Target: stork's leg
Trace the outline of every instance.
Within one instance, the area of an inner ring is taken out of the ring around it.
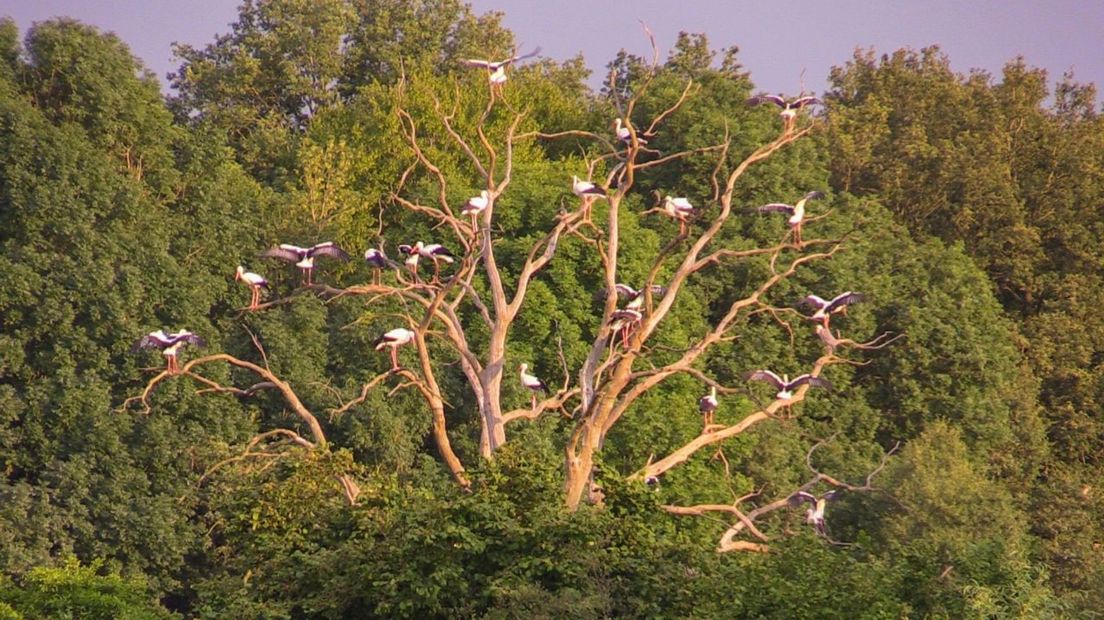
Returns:
[[[537,397],[535,392],[534,391],[531,395],[531,410],[535,410],[536,406]]]
[[[397,356],[397,347],[391,346],[390,350],[392,365],[392,372],[400,370],[400,368]]]
[[[798,223],[794,229],[794,240],[795,244],[798,248],[802,247],[802,242],[801,223]]]

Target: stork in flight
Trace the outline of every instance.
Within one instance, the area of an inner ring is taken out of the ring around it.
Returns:
[[[307,248],[289,244],[281,244],[262,253],[263,257],[277,258],[294,263],[302,270],[306,278],[307,287],[312,284],[312,272],[314,268],[314,261],[316,257],[323,256],[334,258],[345,261],[350,258],[348,254],[333,242],[323,242]]]
[[[261,289],[268,290],[268,282],[264,277],[252,272],[245,271],[244,267],[240,265],[236,268],[235,277],[235,281],[241,281],[251,288],[251,300],[249,310],[256,310],[259,304],[260,295]]]
[[[829,300],[824,299],[816,295],[810,294],[798,303],[799,306],[807,306],[815,309],[814,314],[807,318],[821,323],[825,327],[829,327],[830,314],[841,313],[846,314],[846,309],[848,305],[862,301],[865,297],[862,293],[847,291]]]
[[[753,209],[759,213],[767,213],[776,212],[785,214],[789,216],[787,222],[793,231],[794,237],[794,242],[799,248],[802,244],[801,233],[802,224],[805,218],[805,208],[807,200],[823,198],[825,193],[818,191],[811,191],[804,196],[794,205],[790,205],[783,203],[771,203]]]
[[[375,350],[380,351],[386,348],[390,348],[390,353],[392,365],[391,371],[394,372],[401,369],[397,356],[397,348],[413,341],[415,337],[415,333],[409,329],[403,328],[396,328],[386,332],[373,342],[373,346]]]
[[[788,101],[781,96],[771,95],[760,95],[752,97],[747,100],[747,105],[758,105],[764,103],[772,103],[780,108],[780,115],[784,123],[784,134],[790,133],[793,129],[798,112],[804,107],[822,103],[816,96],[801,96],[795,99]]]
[[[381,281],[381,272],[385,269],[399,269],[399,264],[388,258],[382,249],[378,248],[370,248],[364,252],[364,258],[366,262],[373,270],[373,284],[379,285]]]
[[[780,377],[770,370],[757,370],[745,374],[745,381],[764,381],[774,385],[777,390],[775,397],[787,403],[792,399],[795,391],[800,387],[807,384],[812,387],[831,389],[831,383],[825,379],[808,374],[803,374],[791,380],[785,374]]]
[[[179,367],[177,359],[177,354],[180,348],[189,344],[203,348],[206,344],[203,338],[187,330],[182,330],[167,335],[163,330],[158,330],[142,336],[132,347],[132,351],[136,352],[144,348],[160,348],[168,366],[166,369],[169,374],[179,374]]]
[[[717,391],[715,386],[712,386],[709,394],[702,396],[699,400],[699,410],[703,415],[703,432],[707,432],[714,424],[714,413],[718,406]]]
[[[489,83],[494,87],[499,87],[507,81],[507,76],[505,70],[506,67],[516,62],[536,56],[540,53],[542,48],[538,47],[528,54],[517,55],[507,59],[498,61],[491,61],[480,59],[461,59],[460,62],[466,66],[482,68],[487,70]]]
[[[790,496],[789,501],[791,505],[795,507],[799,506],[807,501],[810,505],[806,512],[806,522],[814,527],[817,533],[822,536],[826,536],[825,509],[828,501],[836,500],[842,492],[838,490],[833,490],[825,493],[819,498],[812,494],[804,491],[799,491]]]
[[[546,395],[550,395],[551,391],[544,382],[534,375],[527,372],[528,367],[528,363],[522,363],[519,368],[520,381],[523,387],[530,391],[531,395],[531,409],[536,409],[536,403],[537,393],[543,391]]]

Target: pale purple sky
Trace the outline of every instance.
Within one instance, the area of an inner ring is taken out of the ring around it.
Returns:
[[[1104,83],[1104,1],[1092,0],[716,0],[469,0],[477,12],[504,10],[505,21],[525,48],[541,45],[544,56],[563,60],[581,51],[597,74],[621,47],[643,56],[650,52],[637,20],[644,20],[654,32],[664,56],[680,30],[706,33],[713,47],[739,46],[741,61],[761,91],[795,93],[801,89],[803,70],[805,90],[823,92],[829,67],[847,62],[856,47],[874,47],[879,54],[905,47],[918,48],[939,43],[959,72],[979,67],[997,75],[1006,61],[1022,54],[1030,65],[1047,69],[1052,83],[1070,68],[1080,82]],[[37,21],[64,14],[115,33],[162,79],[177,66],[169,46],[174,40],[201,46],[229,29],[240,0],[0,0],[0,15],[12,16],[22,31]]]

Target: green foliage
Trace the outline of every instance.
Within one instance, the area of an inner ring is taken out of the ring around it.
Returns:
[[[17,584],[0,579],[0,618],[15,620],[31,618],[106,620],[151,620],[179,617],[163,609],[149,596],[146,585],[140,580],[126,579],[115,573],[101,574],[103,564],[97,560],[83,567],[76,559],[69,559],[59,568],[34,568]]]
[[[862,291],[867,299],[831,321],[839,336],[862,343],[888,331],[903,336],[884,350],[840,349],[852,362],[825,370],[834,387],[797,404],[792,418],[770,420],[689,460],[646,487],[631,475],[700,435],[702,380],[682,372],[644,393],[607,436],[594,473],[603,501],[573,512],[563,509],[564,448],[578,422],[553,413],[509,424],[509,440],[490,461],[479,458],[480,412],[455,348],[434,332],[427,339],[451,439],[472,483],[460,490],[441,465],[424,396],[371,343],[410,312],[398,297],[322,296],[301,287],[294,267],[256,257],[273,243],[335,240],[355,255],[370,246],[443,240],[457,252],[463,239],[394,200],[456,209],[485,184],[441,117],[483,158],[493,151],[500,166],[517,111],[510,186],[497,201],[491,233],[506,292],[515,291],[527,253],[575,202],[568,185],[571,174],[605,176],[617,163],[589,136],[549,139],[536,135],[583,129],[611,141],[609,122],[624,113],[639,131],[685,93],[688,99],[656,128],[649,157],[691,151],[663,166],[641,169],[621,207],[617,280],[639,287],[678,224],[649,213],[664,195],[687,196],[704,214],[688,226],[700,233],[717,212],[715,181],[780,130],[776,110],[744,105],[754,88],[732,48],[717,54],[704,36],[683,33],[654,75],[645,60],[622,52],[609,66],[615,78],[601,94],[588,90],[582,60],[526,62],[495,95],[482,72],[459,65],[463,57],[507,57],[515,46],[498,13],[479,15],[457,0],[249,0],[229,33],[200,48],[183,47],[170,103],[118,39],[66,19],[39,23],[20,40],[11,20],[0,21],[0,566],[0,617],[171,618],[155,599],[193,618],[490,617],[745,617],[752,618],[1053,617],[1098,614],[1104,589],[1102,475],[1102,264],[1098,246],[1104,146],[1094,90],[1064,78],[1047,109],[1046,75],[1014,60],[996,84],[988,74],[955,75],[937,48],[876,57],[864,52],[836,71],[824,128],[754,165],[739,180],[732,216],[707,251],[769,247],[786,233],[784,220],[741,210],[823,189],[829,197],[811,204],[805,239],[845,239],[842,251],[803,266],[737,317],[735,335],[702,355],[694,369],[725,386],[716,420],[729,425],[760,409],[768,392],[741,379],[756,367],[800,375],[825,351],[793,307],[804,295]],[[503,408],[529,406],[513,371],[522,361],[553,386],[575,378],[601,325],[603,273],[593,244],[568,234],[532,285],[506,340]],[[783,264],[756,257],[712,263],[690,278],[648,346],[651,364],[670,363]],[[156,353],[128,351],[139,334],[160,328],[188,328],[206,337],[210,351],[184,350],[185,360],[220,351],[272,370],[320,420],[328,446],[312,449],[258,432],[310,432],[277,390],[210,394],[213,385],[249,387],[257,375],[219,362],[196,367],[199,377],[164,378],[144,403],[128,403],[164,363]],[[716,542],[735,516],[673,516],[663,507],[723,503],[744,495],[747,511],[785,497],[812,478],[809,465],[846,483],[878,490],[848,493],[829,508],[831,545],[788,506],[759,519],[773,552],[764,555],[716,554]],[[245,288],[230,276],[238,263],[269,278],[268,308],[244,312]],[[319,263],[318,280],[338,288],[365,283],[372,274],[358,261]],[[456,308],[473,351],[486,349],[491,331],[471,304]],[[416,165],[410,136],[441,174]],[[342,495],[344,476],[360,485],[355,504]],[[491,283],[478,274],[469,285],[485,297]],[[897,441],[905,446],[867,481]],[[408,369],[417,355],[408,346],[398,353]],[[610,207],[597,201],[592,215],[601,222]]]

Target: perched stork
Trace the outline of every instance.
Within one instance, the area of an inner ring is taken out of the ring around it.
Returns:
[[[810,294],[799,302],[798,306],[807,306],[815,309],[815,313],[808,319],[822,323],[824,327],[828,327],[831,314],[840,313],[846,314],[846,309],[848,305],[862,301],[865,296],[861,293],[847,291],[829,300],[824,299],[816,295]]]
[[[364,252],[364,259],[369,266],[373,269],[373,284],[379,285],[381,281],[381,272],[385,269],[398,269],[400,265],[387,257],[383,250],[378,248],[370,248]]]
[[[522,386],[529,390],[531,394],[531,409],[536,409],[536,404],[537,392],[543,391],[546,395],[551,393],[546,384],[537,377],[527,372],[528,364],[522,363],[519,368],[520,380]]]
[[[585,198],[591,196],[601,198],[607,198],[607,192],[599,186],[591,182],[580,180],[577,176],[573,175],[572,191],[577,196]]]
[[[619,333],[622,340],[622,346],[627,349],[629,337],[643,319],[643,314],[638,308],[627,308],[614,311],[610,317],[611,321],[610,325],[611,333],[615,338]]]
[[[386,332],[373,342],[373,346],[375,350],[380,351],[389,346],[392,365],[391,372],[400,370],[397,355],[397,348],[413,341],[415,337],[415,333],[409,329],[403,328],[396,328]]]
[[[709,394],[702,396],[699,400],[699,410],[703,415],[704,432],[714,425],[714,413],[718,406],[716,386],[712,386]]]
[[[769,370],[757,370],[745,374],[745,381],[759,380],[773,384],[777,390],[776,398],[788,402],[793,396],[794,391],[803,385],[807,384],[812,387],[831,389],[831,383],[825,379],[807,374],[801,375],[790,381],[786,374],[781,377]]]
[[[789,216],[787,222],[793,231],[794,235],[794,243],[800,247],[802,245],[801,234],[801,227],[805,217],[805,205],[808,200],[823,198],[825,193],[818,191],[810,191],[793,206],[783,203],[772,203],[755,208],[758,213],[769,213],[774,212],[783,213]]]
[[[771,95],[760,95],[747,99],[747,105],[758,105],[764,103],[772,103],[780,108],[780,115],[784,123],[784,133],[789,133],[793,128],[797,114],[803,108],[807,106],[822,103],[816,96],[803,96],[788,101],[781,96]]]
[[[170,374],[175,374],[179,372],[179,367],[177,359],[177,354],[180,348],[189,344],[199,347],[207,346],[204,339],[188,330],[182,330],[167,335],[163,330],[157,330],[142,337],[132,346],[132,351],[136,352],[144,348],[159,348],[166,359],[167,366],[166,370]]]
[[[451,252],[441,244],[434,243],[428,244],[418,241],[413,246],[409,245],[402,245],[398,246],[399,251],[408,255],[408,257],[405,262],[414,272],[417,276],[417,266],[420,258],[424,258],[432,261],[434,266],[435,279],[439,278],[439,265],[441,261],[447,264],[452,264],[455,259]]]
[[[664,213],[674,219],[678,220],[680,227],[680,236],[686,234],[687,226],[687,219],[695,213],[695,209],[686,197],[678,197],[674,198],[668,195],[664,201]]]
[[[615,133],[619,141],[625,144],[626,146],[630,146],[632,141],[632,132],[628,124],[619,117],[615,119]],[[648,140],[655,136],[652,134],[638,131],[636,134],[638,143],[642,145],[648,144]]]
[[[250,272],[246,272],[243,266],[239,265],[236,270],[235,275],[235,281],[240,281],[251,288],[251,300],[249,310],[256,310],[259,304],[261,289],[268,290],[268,281],[263,277],[258,274]]]
[[[837,499],[842,492],[838,490],[833,490],[825,493],[819,498],[812,494],[804,491],[799,491],[793,494],[789,499],[789,503],[795,507],[799,506],[806,501],[811,505],[806,512],[806,522],[814,527],[817,533],[822,536],[826,535],[825,517],[824,514],[827,502]]]
[[[461,59],[460,62],[466,66],[482,68],[488,70],[488,77],[489,81],[492,86],[500,86],[507,81],[507,76],[504,69],[511,64],[519,61],[533,57],[540,53],[542,48],[538,47],[528,54],[519,55],[500,61],[491,61],[479,59]]]
[[[479,195],[469,199],[461,209],[462,215],[469,215],[473,217],[473,224],[476,217],[487,208],[490,202],[488,190],[482,190]]]
[[[283,244],[265,251],[261,256],[275,258],[295,263],[305,274],[307,286],[311,285],[311,275],[314,268],[314,258],[321,256],[330,257],[345,261],[350,258],[348,254],[333,242],[323,242],[308,248],[301,247],[290,244]]]

